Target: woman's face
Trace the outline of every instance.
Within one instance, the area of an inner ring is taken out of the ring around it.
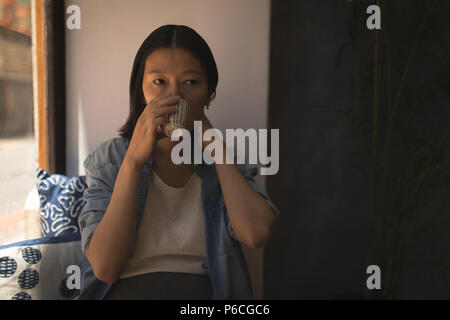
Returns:
[[[154,51],[146,58],[142,86],[143,94],[147,103],[153,99],[165,95],[177,95],[186,100],[192,108],[192,122],[189,130],[193,130],[193,121],[201,119],[204,111],[203,109],[210,101],[209,97],[206,71],[201,62],[188,51],[183,49],[175,48],[159,48]]]

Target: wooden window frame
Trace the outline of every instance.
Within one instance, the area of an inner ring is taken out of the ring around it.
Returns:
[[[38,146],[38,167],[52,173],[66,174],[66,109],[65,74],[65,8],[64,1],[58,0],[32,0],[32,46],[33,68],[33,88],[35,135]]]

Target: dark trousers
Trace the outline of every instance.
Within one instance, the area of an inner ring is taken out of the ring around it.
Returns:
[[[211,280],[209,276],[182,273],[166,272],[154,272],[145,274],[122,279],[115,282],[107,293],[104,299],[109,300],[162,300],[209,300],[212,296],[212,289]]]

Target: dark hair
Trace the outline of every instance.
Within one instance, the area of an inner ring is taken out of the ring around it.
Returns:
[[[218,79],[218,70],[212,53],[206,42],[196,31],[189,27],[182,25],[164,25],[153,31],[144,41],[140,47],[135,57],[131,74],[130,85],[130,109],[128,118],[125,124],[119,129],[120,137],[131,139],[136,123],[146,105],[141,102],[145,100],[142,90],[142,83],[145,66],[145,60],[153,51],[159,48],[182,48],[187,50],[197,58],[202,63],[206,70],[208,85],[208,92],[211,99],[215,98]]]

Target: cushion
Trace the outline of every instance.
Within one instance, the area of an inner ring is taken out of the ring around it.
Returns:
[[[87,186],[85,176],[77,176],[70,178],[63,175],[55,174],[50,174],[46,171],[42,169],[38,169],[37,178],[37,186],[40,202],[40,225],[42,237],[59,236],[69,233],[79,233],[78,216],[86,202],[83,197],[83,193]]]
[[[81,250],[80,237],[80,233],[72,233],[56,237],[47,237],[31,240],[27,240],[3,246],[0,246],[0,300],[42,300],[40,299],[51,300],[73,299],[80,294],[79,285],[79,280],[75,280],[74,277],[79,277],[81,264],[83,257]]]

